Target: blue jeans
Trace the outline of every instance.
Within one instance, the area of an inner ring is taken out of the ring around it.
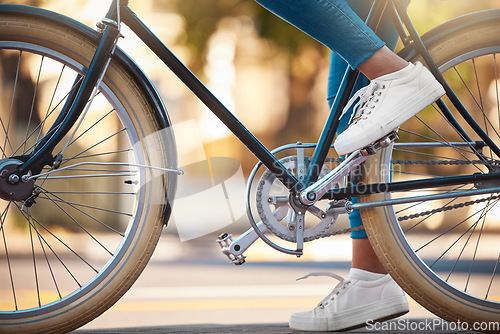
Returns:
[[[371,57],[374,53],[385,45],[385,44],[360,18],[349,6],[345,0],[255,0],[259,3],[273,13],[282,18],[314,38],[331,49],[354,69]]]
[[[346,70],[348,65],[345,60],[340,57],[335,53],[331,51],[330,62],[330,68],[328,80],[328,102],[331,107],[341,84],[343,76]],[[388,48],[394,50],[398,40],[398,35],[389,14],[385,13],[377,30],[377,35],[385,42]],[[347,2],[354,12],[362,18],[366,18],[374,0],[347,0]],[[359,210],[354,210],[349,216],[350,226],[354,228],[362,225],[362,222]],[[350,116],[353,111],[352,107],[341,120],[337,132],[338,135],[347,128]],[[364,76],[361,73],[352,92],[354,92],[369,84],[369,80]],[[367,238],[365,230],[361,230],[350,233],[352,238]],[[356,198],[352,198],[353,203],[357,202]],[[409,0],[404,3],[408,7]]]

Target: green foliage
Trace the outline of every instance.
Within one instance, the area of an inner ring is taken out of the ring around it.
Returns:
[[[0,4],[4,3],[11,4],[17,4],[35,6],[43,6],[46,1],[42,0],[0,0]]]
[[[442,23],[456,17],[477,11],[495,8],[500,8],[500,1],[496,0],[423,0],[412,0],[408,10],[410,16],[419,33],[422,34]]]
[[[185,17],[186,21],[187,44],[199,52],[202,52],[209,38],[216,28],[217,24],[222,18],[230,16],[246,16],[252,18],[260,35],[264,38],[272,39],[277,45],[290,52],[294,53],[300,45],[316,43],[314,40],[299,30],[274,15],[262,7],[254,1],[242,0],[173,0],[175,10]]]

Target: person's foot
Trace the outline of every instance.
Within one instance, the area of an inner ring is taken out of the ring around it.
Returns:
[[[290,318],[290,328],[298,330],[311,331],[336,331],[364,327],[369,322],[381,321],[391,319],[407,313],[409,309],[407,300],[403,291],[389,275],[377,274],[357,269],[351,269],[349,277],[346,281],[340,276],[329,273],[312,273],[303,277],[314,276],[331,276],[341,281],[329,295],[325,298],[311,311],[295,313]]]
[[[371,81],[369,85],[354,95],[345,110],[359,97],[360,100],[355,108],[355,114],[349,127],[337,137],[334,146],[339,155],[344,155],[365,147],[396,129],[406,121],[444,95],[445,91],[441,85],[421,63],[417,62],[415,65],[411,64],[399,71],[384,75]]]

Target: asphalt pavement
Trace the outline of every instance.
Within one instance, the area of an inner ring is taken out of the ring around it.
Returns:
[[[138,327],[114,329],[88,330],[77,331],[78,334],[96,334],[100,333],[105,334],[140,334],[149,333],[153,334],[176,333],[187,333],[214,334],[237,333],[272,334],[277,333],[284,334],[286,333],[291,334],[308,333],[306,332],[293,330],[288,327],[288,324],[253,324],[225,325],[203,324],[201,325],[183,325],[171,326],[149,327]],[[404,320],[400,319],[377,324],[370,324],[370,327],[349,331],[349,333],[399,333],[403,334],[408,333],[447,333],[451,334],[458,333],[477,333],[442,322],[438,319],[418,319]]]
[[[328,278],[317,278],[296,282],[296,278],[313,271],[331,270],[346,277],[349,269],[349,239],[338,239],[333,246],[328,240],[315,246],[310,257],[290,259],[269,251],[267,245],[257,245],[249,255],[247,263],[241,266],[230,265],[217,247],[211,247],[214,238],[185,243],[181,243],[173,237],[166,235],[162,239],[145,271],[127,294],[103,315],[76,331],[77,334],[94,333],[281,333],[305,333],[290,329],[287,322],[290,314],[312,308],[329,292],[336,283]],[[436,317],[409,298],[410,312],[400,318],[382,323],[371,323],[366,327],[351,331],[357,333],[476,333],[463,326],[447,323]],[[320,258],[324,247],[334,251],[335,258]]]

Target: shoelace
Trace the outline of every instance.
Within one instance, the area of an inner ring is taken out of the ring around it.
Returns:
[[[379,98],[382,94],[381,90],[385,89],[387,85],[372,80],[368,86],[362,88],[355,93],[348,102],[343,110],[339,120],[345,115],[353,103],[359,98],[358,103],[354,106],[353,111],[349,120],[348,124],[351,124],[351,122],[357,123],[358,120],[362,119],[366,119],[366,115],[371,114],[370,108],[372,110],[379,101],[378,96]]]
[[[312,272],[308,274],[299,278],[297,278],[297,282],[299,280],[305,279],[312,276],[325,276],[334,278],[338,280],[339,282],[329,294],[322,300],[318,303],[317,307],[324,308],[325,304],[326,306],[330,300],[334,300],[336,295],[338,295],[342,289],[346,289],[344,288],[351,283],[351,281],[345,279],[339,275],[329,272]]]

